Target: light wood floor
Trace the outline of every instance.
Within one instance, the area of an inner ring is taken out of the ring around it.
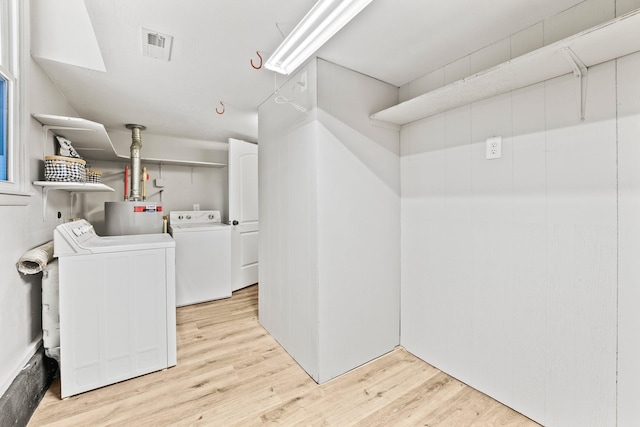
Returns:
[[[340,377],[318,386],[257,322],[257,285],[234,293],[233,298],[178,309],[178,365],[165,371],[151,374],[61,400],[59,379],[55,381],[32,417],[29,426],[236,426],[275,424],[282,426],[418,426],[537,426],[534,422],[443,373],[400,348]]]

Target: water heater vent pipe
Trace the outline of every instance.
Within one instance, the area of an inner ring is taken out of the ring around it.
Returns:
[[[142,147],[141,135],[141,131],[146,130],[146,127],[138,124],[127,124],[126,128],[132,130],[132,143],[130,147],[131,169],[131,190],[129,200],[134,201],[141,201],[142,199],[140,188],[142,176],[141,167],[140,151]]]

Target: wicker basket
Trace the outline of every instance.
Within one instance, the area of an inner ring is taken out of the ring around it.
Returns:
[[[66,182],[85,182],[86,178],[85,167],[86,169],[86,162],[81,159],[59,156],[45,156],[45,181]]]
[[[86,182],[89,183],[101,183],[102,171],[95,169],[87,169],[86,172]]]

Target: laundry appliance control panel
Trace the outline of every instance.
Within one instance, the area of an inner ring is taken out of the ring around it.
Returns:
[[[207,211],[172,211],[169,218],[170,224],[174,226],[178,225],[197,224],[217,224],[221,223],[221,215],[219,210],[209,210]]]

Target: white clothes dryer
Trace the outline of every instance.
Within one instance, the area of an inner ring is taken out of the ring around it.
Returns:
[[[231,285],[231,226],[221,223],[220,211],[212,210],[201,211],[171,211],[169,218],[169,231],[176,243],[176,306],[182,306],[230,297],[232,292]]]

